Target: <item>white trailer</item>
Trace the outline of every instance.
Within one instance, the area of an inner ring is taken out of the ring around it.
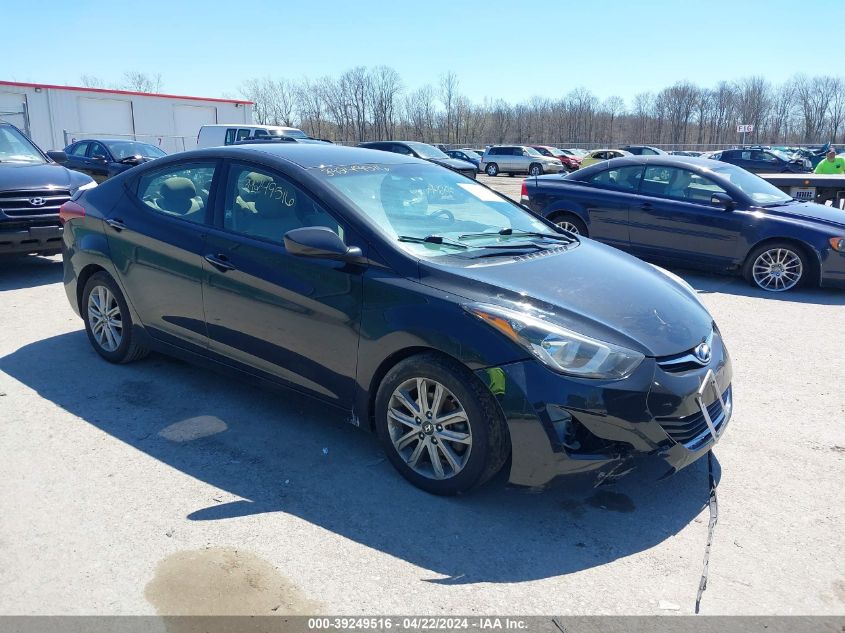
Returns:
[[[66,86],[0,81],[0,119],[16,125],[44,150],[61,149],[78,139],[89,137],[114,138],[129,138],[157,145],[169,153],[196,148],[197,133],[202,125],[219,123],[252,124],[253,103],[245,100],[207,98]]]

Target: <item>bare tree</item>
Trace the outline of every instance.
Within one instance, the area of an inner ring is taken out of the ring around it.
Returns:
[[[614,123],[618,116],[624,114],[625,110],[625,102],[620,96],[611,96],[604,101],[602,107],[609,119],[608,144],[613,146],[614,142]]]
[[[397,123],[398,107],[398,98],[403,88],[402,80],[397,71],[387,66],[378,66],[371,71],[369,86],[371,92],[370,99],[372,104],[373,122],[373,134],[375,138],[389,140],[393,139]]]
[[[121,88],[132,91],[148,93],[156,93],[161,91],[162,83],[161,73],[152,75],[139,71],[126,71],[123,75],[121,84]]]
[[[456,74],[450,71],[440,77],[439,95],[444,107],[445,117],[446,136],[443,140],[447,143],[451,142],[453,119],[455,115],[455,108],[456,102],[459,96],[458,93],[459,82]]]
[[[80,82],[83,87],[92,88],[106,88],[107,86],[105,81],[98,77],[93,75],[87,74],[83,74],[80,79]]]

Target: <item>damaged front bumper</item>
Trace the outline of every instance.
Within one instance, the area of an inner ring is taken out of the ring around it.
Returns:
[[[662,460],[664,478],[689,465],[707,453],[723,433],[732,413],[733,404],[731,360],[717,331],[714,331],[712,359],[704,366],[678,365],[677,360],[664,364],[658,359],[648,358],[625,380],[603,381],[573,378],[552,371],[538,361],[528,360],[480,370],[475,372],[497,398],[508,426],[512,446],[511,483],[538,487],[559,476],[595,471],[600,482],[613,480],[630,471],[640,458]]]

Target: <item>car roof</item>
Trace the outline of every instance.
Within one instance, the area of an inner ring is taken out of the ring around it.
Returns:
[[[207,128],[244,128],[267,129],[283,129],[298,130],[300,129],[289,126],[247,123],[219,123],[217,124],[204,124],[200,127]]]
[[[616,166],[635,165],[688,166],[696,170],[705,169],[711,170],[716,167],[723,167],[725,164],[705,158],[665,154],[661,155],[633,155],[616,158],[603,162],[597,164],[596,166],[609,165]]]
[[[232,146],[224,148],[211,148],[201,151],[208,152],[214,151],[228,153],[233,151],[243,156],[242,152],[258,152],[274,156],[298,165],[305,169],[329,165],[380,164],[429,163],[406,155],[359,147],[352,147],[327,144],[270,143]]]
[[[129,142],[138,143],[155,146],[151,143],[146,142],[133,139],[106,138],[96,137],[90,137],[88,138],[83,138],[76,141],[72,144],[83,142],[90,142],[94,141],[103,143],[122,142]]]

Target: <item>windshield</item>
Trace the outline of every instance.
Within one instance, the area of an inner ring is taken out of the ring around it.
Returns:
[[[771,205],[789,202],[792,198],[761,178],[743,169],[729,164],[725,164],[711,169],[715,173],[725,178],[741,190],[757,204],[762,205]]]
[[[556,155],[560,155],[573,156],[574,154],[571,150],[555,148],[553,148],[552,152]]]
[[[467,157],[475,159],[480,159],[480,155],[476,152],[472,150],[461,150]]]
[[[128,157],[137,156],[141,156],[145,158],[155,159],[167,155],[164,151],[157,147],[149,144],[132,141],[118,141],[116,142],[108,142],[106,145],[116,161],[122,160]]]
[[[540,152],[533,148],[529,147],[524,148],[527,154],[533,156],[543,156]]]
[[[10,162],[33,163],[42,164],[47,162],[42,155],[31,142],[21,133],[17,129],[10,126],[0,126],[0,162]]]
[[[266,130],[270,136],[280,137],[284,136],[294,138],[309,138],[307,134],[302,131],[298,129],[292,128],[274,128]]]
[[[434,165],[405,164],[393,165],[366,164],[341,167],[323,167],[314,170],[328,186],[341,194],[363,215],[373,222],[383,234],[417,256],[434,257],[472,251],[486,246],[521,243],[526,240],[518,232],[538,232],[554,234],[554,230],[508,199],[457,173]],[[443,243],[412,243],[399,240],[400,236],[415,239],[438,236],[443,238]],[[511,229],[513,234],[499,235],[501,229]]]
[[[408,142],[404,143],[413,150],[420,158],[431,159],[437,158],[438,159],[448,159],[449,156],[437,148],[428,144],[416,142]]]

